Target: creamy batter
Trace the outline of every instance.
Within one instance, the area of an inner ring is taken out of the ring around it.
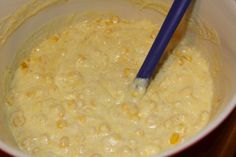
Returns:
[[[126,103],[127,91],[151,46],[160,26],[147,20],[135,21],[121,19],[115,15],[111,17],[85,20],[72,25],[42,41],[20,64],[14,76],[8,98],[8,110],[9,122],[16,141],[21,149],[35,156],[42,157],[148,157],[159,153],[183,142],[194,135],[206,125],[211,109],[213,93],[213,83],[209,69],[209,64],[201,55],[201,51],[195,47],[188,47],[182,42],[178,47],[168,54],[143,98],[136,104]],[[130,93],[131,97],[136,97],[135,93]]]

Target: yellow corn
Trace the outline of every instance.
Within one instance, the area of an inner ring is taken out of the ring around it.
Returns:
[[[157,32],[156,31],[152,31],[151,36],[150,34],[151,39],[155,39],[157,34]]]
[[[121,107],[123,111],[127,111],[128,109],[128,107],[129,105],[125,103],[126,104],[122,104]]]
[[[96,154],[93,154],[89,157],[103,157],[99,154],[95,153]]]
[[[186,61],[191,62],[192,62],[192,57],[190,56],[185,55],[181,54],[181,52],[180,51],[176,51],[175,54],[178,58],[179,56],[179,62],[178,60],[179,65],[183,65]]]
[[[61,128],[60,129],[67,127],[67,122],[64,120],[58,120],[57,123],[57,128]]]
[[[184,61],[181,57],[178,61],[179,66],[180,65],[183,65],[184,63]]]
[[[178,133],[173,133],[170,138],[170,144],[175,144],[179,143],[180,139],[180,134]]]
[[[55,43],[58,42],[59,38],[60,37],[54,36],[52,38],[51,36],[51,41]]]
[[[112,16],[111,19],[111,21],[115,24],[120,22],[120,18],[117,16]]]
[[[27,70],[29,66],[28,65],[26,62],[22,62],[21,64],[21,68],[24,70]]]
[[[137,91],[132,91],[131,96],[134,97],[138,97],[139,96],[139,92]]]
[[[101,18],[97,18],[95,21],[97,23],[99,23],[103,20]]]
[[[6,105],[11,106],[13,106],[14,102],[14,96],[15,95],[11,94],[7,96],[5,102],[6,100]]]
[[[181,57],[182,55],[181,51],[175,51],[174,53],[177,57]]]
[[[101,132],[109,132],[110,131],[110,127],[106,124],[102,124],[98,127],[98,131]]]
[[[60,111],[58,114],[59,118],[63,118],[65,115],[65,111]]]
[[[62,148],[64,148],[69,146],[70,145],[69,140],[70,139],[66,136],[64,136],[60,139],[59,146]]]
[[[85,56],[81,54],[78,55],[78,60],[77,61],[81,63],[82,62],[86,60],[87,59],[86,56]]]
[[[181,57],[183,58],[183,59],[188,61],[191,62],[192,61],[192,57],[190,56],[185,56],[187,55]]]
[[[38,147],[34,148],[32,151],[32,154],[35,155],[39,153],[40,149],[41,148],[36,148]]]
[[[15,127],[22,127],[25,123],[26,119],[23,112],[22,111],[18,111],[14,113],[13,112],[12,119],[12,125]]]
[[[130,73],[131,73],[131,69],[129,68],[125,68],[123,71],[124,77],[127,77],[125,78],[129,77]]]
[[[76,108],[76,104],[75,100],[71,100],[67,102],[67,106],[72,109]]]
[[[82,115],[78,116],[78,119],[80,123],[84,123],[86,120],[86,116]]]
[[[105,19],[104,21],[106,25],[109,25],[113,24],[112,20],[110,19]]]
[[[145,134],[143,130],[137,130],[136,133],[138,136],[144,136],[144,134]]]
[[[63,31],[62,34],[64,36],[68,36],[69,35],[69,31]]]
[[[87,104],[87,108],[91,109],[91,110],[95,109],[97,105],[95,101],[93,100],[91,100],[90,103]]]
[[[27,97],[31,97],[35,95],[37,93],[34,91],[27,91],[26,94]]]
[[[129,48],[128,47],[124,47],[122,53],[122,54],[127,55],[129,52]]]
[[[108,34],[112,33],[113,32],[112,28],[108,28],[108,30],[107,28],[105,32]]]
[[[134,119],[139,119],[139,112],[137,107],[133,105],[129,104],[123,104],[121,107],[123,111],[127,114],[129,118]]]

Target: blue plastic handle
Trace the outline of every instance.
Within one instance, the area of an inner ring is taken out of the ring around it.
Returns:
[[[178,26],[187,9],[190,4],[192,0],[174,0],[174,1],[166,18],[149,52],[145,60],[136,77],[137,78],[147,79],[149,80],[152,76],[156,68],[156,67],[160,60],[170,40]]]

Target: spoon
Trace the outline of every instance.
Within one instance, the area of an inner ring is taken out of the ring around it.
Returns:
[[[153,76],[155,70],[160,60],[163,55],[166,48],[168,44],[179,24],[184,15],[192,0],[174,0],[174,1],[162,26],[148,54],[145,59],[145,60],[138,73],[132,85],[134,89],[138,91],[139,95],[143,95],[148,87],[150,83],[150,81]]]

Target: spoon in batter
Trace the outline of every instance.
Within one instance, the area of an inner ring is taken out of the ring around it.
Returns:
[[[160,60],[163,55],[166,48],[168,44],[179,24],[184,15],[192,0],[174,0],[174,1],[162,26],[150,50],[134,81],[131,88],[131,92],[133,97],[137,97],[137,99],[138,99],[143,96],[147,89],[154,74],[154,72]]]

